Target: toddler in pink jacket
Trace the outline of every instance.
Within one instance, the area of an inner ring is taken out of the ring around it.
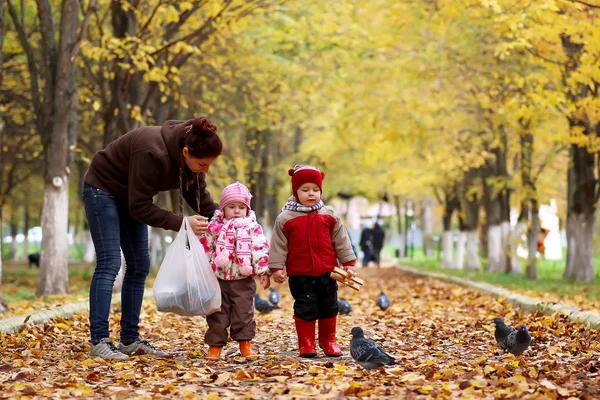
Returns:
[[[265,290],[270,286],[269,253],[269,244],[257,219],[250,207],[251,194],[248,188],[239,182],[235,182],[224,189],[221,196],[219,206],[209,224],[207,231],[200,239],[209,258],[210,263],[218,279],[222,295],[222,304],[220,312],[206,316],[209,327],[205,335],[205,342],[210,346],[207,360],[219,360],[222,348],[228,341],[228,329],[232,339],[239,342],[241,355],[247,358],[257,358],[250,345],[256,331],[256,323],[254,319],[254,297],[256,293],[256,284],[253,277],[258,276]]]

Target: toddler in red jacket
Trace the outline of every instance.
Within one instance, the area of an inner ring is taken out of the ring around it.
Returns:
[[[272,234],[269,258],[269,267],[273,273],[273,280],[279,284],[288,280],[291,293],[294,299],[294,318],[298,340],[299,356],[308,358],[316,356],[315,325],[318,319],[319,344],[326,356],[335,357],[340,356],[341,352],[336,340],[336,319],[338,312],[337,292],[338,288],[337,282],[329,276],[339,261],[347,269],[353,269],[356,257],[352,248],[350,239],[340,218],[332,209],[325,206],[321,198],[324,174],[316,167],[305,165],[297,165],[288,171],[291,177],[293,195],[289,198],[275,222]]]

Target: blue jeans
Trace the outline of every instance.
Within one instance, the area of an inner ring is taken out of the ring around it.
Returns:
[[[101,339],[109,338],[109,325],[108,321],[110,310],[113,285],[121,265],[121,248],[125,257],[126,267],[121,296],[122,302],[121,333],[121,342],[128,344],[139,338],[139,319],[143,298],[145,283],[150,267],[148,243],[148,226],[132,218],[126,206],[119,204],[114,196],[108,192],[94,187],[85,182],[83,190],[83,198],[90,231],[96,253],[96,266],[90,288],[90,306],[89,317],[92,344],[97,344]]]

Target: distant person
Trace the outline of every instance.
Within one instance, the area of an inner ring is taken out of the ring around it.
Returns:
[[[39,268],[40,258],[40,254],[36,252],[37,253],[32,253],[28,255],[29,264],[29,268],[32,268],[33,264],[34,265],[38,268]]]
[[[378,267],[380,267],[380,262],[381,252],[384,242],[385,236],[385,232],[379,223],[376,222],[373,227],[372,232],[372,241],[373,255],[373,259]]]
[[[371,228],[365,227],[361,233],[359,244],[360,248],[363,253],[363,258],[362,263],[363,267],[368,267],[370,261],[373,260],[373,232]]]
[[[179,189],[180,194],[197,214],[187,217],[194,234],[201,235],[207,231],[208,221],[218,207],[206,189],[205,175],[211,165],[221,154],[223,145],[212,122],[203,117],[184,121],[167,121],[161,126],[144,126],[128,132],[95,154],[85,177],[83,196],[86,214],[96,253],[96,265],[90,288],[90,309],[89,313],[91,340],[90,357],[124,360],[130,355],[148,354],[162,357],[166,354],[139,336],[139,322],[146,280],[150,267],[148,240],[148,225],[179,232],[184,217],[156,206],[152,200],[159,192]],[[126,266],[122,289],[120,344],[116,347],[109,338],[109,318],[113,285],[121,265],[121,248],[126,261]]]

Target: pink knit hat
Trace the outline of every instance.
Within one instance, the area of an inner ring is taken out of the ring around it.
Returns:
[[[252,195],[247,187],[238,181],[225,187],[222,192],[220,200],[219,207],[221,211],[230,203],[235,202],[239,202],[245,204],[248,208],[248,214],[251,208],[250,202]]]

